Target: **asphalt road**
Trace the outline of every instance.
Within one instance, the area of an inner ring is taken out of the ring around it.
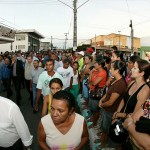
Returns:
[[[37,131],[38,125],[40,121],[41,115],[42,104],[42,100],[39,101],[39,113],[38,111],[35,115],[35,113],[33,113],[33,108],[31,106],[30,100],[28,99],[29,97],[29,95],[26,89],[21,89],[21,96],[22,96],[20,109],[29,128],[30,132],[33,136],[33,139],[32,150],[40,150],[39,145],[38,147],[37,136]],[[13,95],[10,99],[16,103],[15,96],[15,92],[13,87],[12,85]],[[1,91],[0,96],[6,97],[6,92],[2,92]]]

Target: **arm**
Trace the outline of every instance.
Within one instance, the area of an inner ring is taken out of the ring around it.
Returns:
[[[150,150],[150,136],[148,134],[144,133],[137,132],[135,129],[135,125],[132,117],[130,116],[132,115],[128,115],[128,118],[124,121],[123,125],[126,129],[127,128],[128,131],[132,140],[138,148],[146,150]]]
[[[42,124],[40,121],[38,128],[38,136],[37,134],[38,142],[39,144],[42,149],[43,150],[51,150],[46,143],[46,135]]]
[[[108,101],[104,102],[102,101],[100,108],[101,107],[109,107],[113,105],[116,100],[117,100],[120,95],[121,94],[116,93],[112,93],[110,99]]]
[[[150,90],[148,86],[146,84],[140,91],[137,96],[137,103],[134,109],[133,114],[138,110],[139,110],[139,109],[141,106],[145,101],[146,100],[148,99],[150,94]]]
[[[32,80],[30,80],[30,91],[32,91]]]
[[[19,106],[14,105],[10,111],[10,118],[12,122],[16,128],[16,130],[18,134],[21,139],[21,140],[23,143],[25,147],[30,147],[30,146],[32,143],[33,137],[30,133],[27,125],[21,112],[19,108],[17,107]]]
[[[81,150],[86,143],[87,143],[88,139],[88,132],[87,127],[85,122],[84,120],[83,131],[80,144],[73,150]]]
[[[49,102],[49,95],[46,95],[44,98],[42,110],[42,117],[46,115],[47,113]]]
[[[102,82],[103,77],[97,77],[95,81],[94,82],[90,81],[89,84],[95,86],[100,83],[101,80]]]
[[[35,108],[34,108],[37,112],[38,110],[38,102],[41,95],[41,89],[37,89],[36,101]]]
[[[73,77],[71,77],[70,82],[70,89],[72,89]]]
[[[119,105],[117,110],[113,115],[112,119],[118,118],[121,117],[119,118],[123,118],[127,115],[124,113],[120,113],[120,112],[124,105],[124,100],[122,99]]]

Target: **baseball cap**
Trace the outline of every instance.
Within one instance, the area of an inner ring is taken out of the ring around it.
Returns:
[[[79,51],[81,52],[78,52],[78,54],[84,56],[84,52],[83,51]]]

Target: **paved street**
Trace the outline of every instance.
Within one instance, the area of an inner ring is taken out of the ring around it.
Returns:
[[[42,101],[39,102],[39,112],[35,114],[33,112],[33,108],[31,106],[30,102],[28,98],[29,98],[29,94],[28,94],[26,89],[21,89],[21,95],[22,97],[21,104],[20,108],[22,113],[23,113],[23,115],[28,126],[31,134],[34,136],[33,141],[32,150],[40,150],[39,146],[38,148],[37,137],[37,131],[39,120],[40,122],[41,115]],[[16,102],[15,99],[15,92],[13,88],[12,89],[14,92],[13,97],[12,95],[11,100],[14,100],[12,101]],[[0,96],[6,97],[6,92],[2,92],[1,94],[0,92]]]

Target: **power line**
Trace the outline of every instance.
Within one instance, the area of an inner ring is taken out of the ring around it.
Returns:
[[[128,1],[126,0],[127,7],[128,9],[128,13],[131,20],[131,15],[129,5],[128,6]]]
[[[0,18],[1,19],[17,27],[21,28],[23,28],[13,23],[12,22],[5,19],[1,17]]]

